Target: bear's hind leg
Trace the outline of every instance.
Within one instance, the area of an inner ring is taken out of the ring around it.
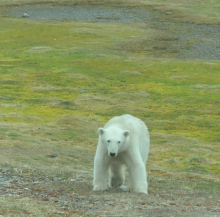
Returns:
[[[125,178],[125,168],[123,164],[116,163],[112,163],[110,166],[109,173],[109,185],[112,187],[116,188],[122,186],[124,182]]]

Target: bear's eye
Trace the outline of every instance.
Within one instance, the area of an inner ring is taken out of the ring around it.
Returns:
[[[118,144],[122,143],[120,142],[122,141],[118,141]]]
[[[110,140],[107,140],[108,143],[110,143]]]

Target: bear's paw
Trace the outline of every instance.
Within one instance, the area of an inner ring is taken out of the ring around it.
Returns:
[[[102,191],[107,189],[107,187],[101,186],[94,186],[93,190],[96,191]]]

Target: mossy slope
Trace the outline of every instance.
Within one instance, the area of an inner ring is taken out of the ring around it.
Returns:
[[[20,150],[21,156],[14,159],[15,163],[21,159],[23,153],[28,153],[30,143],[35,148],[49,147],[40,152],[40,159],[49,165],[48,154],[53,150],[62,151],[64,146],[68,151],[79,146],[81,150],[92,150],[89,158],[92,165],[97,138],[96,129],[113,116],[129,113],[139,117],[145,121],[149,128],[152,137],[151,154],[148,164],[163,169],[198,172],[196,168],[200,168],[208,174],[219,174],[219,150],[218,146],[220,138],[219,107],[220,76],[219,71],[220,66],[219,62],[194,61],[186,61],[164,58],[154,59],[152,53],[131,52],[127,49],[122,49],[128,41],[148,33],[148,40],[154,40],[154,31],[146,25],[114,24],[107,24],[69,21],[63,22],[47,21],[37,22],[20,19],[1,18],[1,26],[0,83],[1,87],[0,92],[0,120],[2,124],[1,136],[5,151],[12,146],[17,146]],[[25,157],[30,164],[35,164],[31,158]],[[20,126],[24,126],[24,132],[20,132]],[[25,143],[23,135],[27,133]],[[42,142],[38,137],[45,138]],[[26,147],[22,153],[22,146]],[[87,162],[86,167],[91,169]],[[28,132],[29,128],[34,130]],[[38,128],[43,130],[37,132]]]

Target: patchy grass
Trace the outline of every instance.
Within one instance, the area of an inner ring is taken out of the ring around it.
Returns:
[[[218,157],[219,125],[219,62],[188,61],[148,58],[143,53],[139,54],[146,44],[142,40],[138,41],[147,30],[149,34],[149,40],[160,40],[162,36],[164,41],[169,41],[173,38],[169,35],[159,36],[153,30],[145,25],[121,24],[106,24],[68,21],[64,22],[49,21],[45,22],[36,22],[19,19],[11,19],[1,18],[2,42],[0,62],[1,84],[1,111],[2,131],[6,130],[3,126],[8,125],[7,131],[8,135],[3,134],[4,140],[14,139],[13,143],[20,143],[24,137],[17,132],[21,131],[20,125],[25,124],[25,129],[34,128],[31,132],[26,133],[35,141],[41,135],[50,141],[65,145],[65,140],[75,140],[80,143],[84,144],[84,138],[91,139],[91,134],[85,134],[84,124],[93,129],[93,125],[100,125],[112,116],[130,113],[143,119],[147,124],[153,136],[152,152],[163,137],[168,137],[168,143],[166,151],[167,159],[171,157],[172,147],[177,147],[173,155],[182,155],[182,161],[178,159],[183,169],[188,165],[184,161],[191,148],[203,155],[207,154],[211,161],[206,161],[206,170],[218,172],[219,166],[217,162]],[[65,116],[77,121],[79,130],[69,124],[69,120],[65,123]],[[92,142],[94,152],[96,137],[95,130],[93,131]],[[193,146],[185,142],[187,137],[193,139]],[[44,134],[38,124],[49,128]],[[58,128],[60,121],[67,129]],[[163,140],[160,149],[166,146]],[[136,46],[135,39],[141,46]],[[181,149],[186,150],[184,155]],[[9,126],[11,122],[14,129]],[[39,128],[40,133],[35,132]],[[134,31],[136,36],[133,40]],[[162,156],[166,159],[163,151]]]
[[[173,59],[173,51],[167,53],[167,49],[176,38],[171,35],[156,31],[146,24],[127,24],[99,23],[72,21],[32,21],[15,18],[1,18],[0,27],[1,42],[0,65],[0,163],[10,162],[11,166],[21,168],[25,165],[52,173],[67,180],[75,174],[80,174],[85,170],[88,174],[88,180],[92,179],[93,160],[97,141],[97,129],[113,116],[129,113],[139,117],[147,124],[151,135],[151,146],[148,164],[150,191],[155,195],[164,188],[169,190],[172,185],[176,189],[181,188],[181,192],[186,188],[214,192],[219,189],[220,129],[219,113],[220,76],[219,71],[220,63],[216,61],[186,61]],[[46,215],[48,209],[52,211],[53,205],[49,204],[45,205],[29,198],[18,200],[7,198],[1,198],[0,207],[3,215],[11,210],[15,213],[30,212],[38,216]],[[207,1],[203,1],[199,7],[194,0],[189,9],[199,12],[203,12]],[[219,12],[215,6],[216,2],[212,8],[210,3],[205,15],[214,17]],[[178,11],[173,9],[169,13],[165,9],[161,18],[172,19]],[[174,6],[181,9],[190,7],[182,1]],[[156,10],[162,10],[161,1],[154,1]],[[137,4],[136,2],[120,1],[120,4]],[[86,193],[82,188],[75,183],[80,192]],[[53,153],[59,154],[57,158],[50,158]],[[172,1],[162,2],[171,7]],[[153,2],[142,1],[146,6]],[[91,182],[86,189],[91,191]],[[30,206],[39,208],[31,211]],[[11,3],[9,0],[1,3]],[[24,210],[19,210],[22,205]]]
[[[109,24],[78,22],[57,22],[53,21],[43,22],[36,22],[19,19],[2,19],[1,24],[3,44],[1,48],[2,52],[0,59],[1,69],[1,112],[0,119],[2,123],[13,124],[14,132],[8,127],[9,132],[6,139],[16,139],[19,143],[23,136],[16,134],[20,124],[25,124],[28,130],[31,125],[35,129],[31,133],[34,139],[38,124],[43,125],[54,126],[54,133],[45,135],[49,141],[57,142],[74,139],[78,140],[82,137],[91,137],[90,133],[85,135],[84,127],[86,118],[92,122],[86,121],[87,126],[93,128],[94,122],[97,126],[97,120],[101,123],[106,121],[112,116],[130,113],[143,119],[147,124],[151,132],[160,135],[167,135],[169,139],[169,144],[176,143],[176,137],[179,145],[174,154],[180,153],[184,158],[180,145],[183,143],[179,137],[186,141],[186,137],[194,139],[195,145],[191,148],[201,150],[201,145],[210,146],[212,162],[207,161],[206,169],[218,172],[217,158],[219,135],[219,62],[188,61],[148,58],[142,54],[138,56],[138,46],[134,46],[135,52],[129,48],[119,49],[122,44],[126,44],[127,38],[132,37],[134,31],[137,37],[147,31],[154,36],[154,32],[141,25]],[[65,125],[64,116],[78,118],[78,130],[67,124],[71,130],[65,132],[57,127],[60,120]],[[161,137],[156,135],[152,142],[156,144]],[[185,144],[186,156],[191,147],[189,144]],[[92,139],[95,144],[95,130]],[[171,154],[168,150],[167,155],[169,160]],[[37,37],[32,36],[33,31]],[[204,150],[202,155],[208,151]]]

